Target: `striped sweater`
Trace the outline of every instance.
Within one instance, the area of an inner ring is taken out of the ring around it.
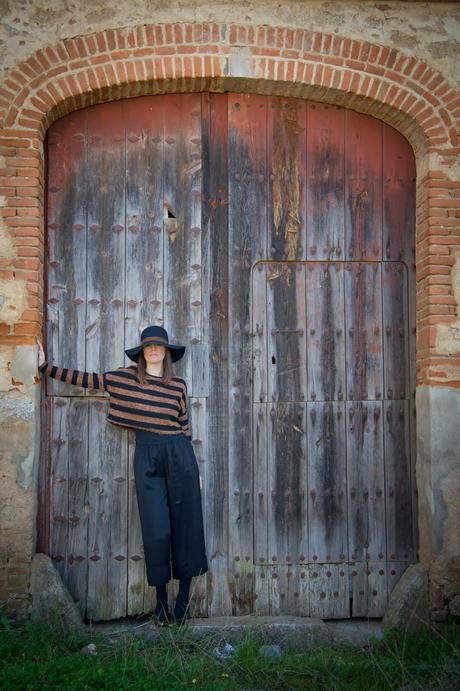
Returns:
[[[137,366],[132,366],[102,373],[90,373],[68,368],[58,367],[45,361],[39,368],[43,374],[63,382],[89,389],[98,389],[107,391],[110,396],[107,420],[114,424],[129,428],[140,429],[164,435],[177,435],[183,432],[190,440],[191,436],[187,407],[187,386],[185,380],[175,375],[169,384],[164,384],[158,376],[146,374],[148,385],[142,386],[137,379]]]

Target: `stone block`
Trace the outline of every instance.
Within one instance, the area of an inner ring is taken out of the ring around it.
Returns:
[[[31,585],[32,605],[32,610],[37,619],[42,622],[60,626],[64,633],[86,630],[85,629],[79,610],[68,591],[65,587],[60,576],[49,557],[44,554],[36,554],[32,561]]]
[[[383,629],[395,629],[407,631],[415,631],[429,624],[428,589],[428,574],[423,564],[412,564],[404,573],[391,593],[389,601],[382,623]]]

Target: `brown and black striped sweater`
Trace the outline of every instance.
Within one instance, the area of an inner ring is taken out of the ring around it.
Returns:
[[[116,425],[149,431],[165,435],[176,435],[183,433],[191,440],[191,434],[187,406],[187,386],[185,380],[175,375],[169,384],[164,384],[159,376],[146,374],[148,385],[142,386],[137,379],[137,366],[132,366],[102,373],[90,373],[68,368],[58,367],[45,361],[39,368],[43,374],[63,382],[89,389],[98,389],[107,391],[110,396],[107,420]]]

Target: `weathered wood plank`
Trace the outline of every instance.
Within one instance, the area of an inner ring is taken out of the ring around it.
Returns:
[[[372,617],[377,618],[383,616],[388,601],[387,578],[387,563],[383,561],[379,562],[356,563],[350,565],[350,573],[352,600],[352,617]]]
[[[163,126],[163,109],[162,100],[156,97],[123,100],[123,114],[126,132],[126,221],[115,230],[126,238],[125,313],[125,349],[137,344],[141,331],[150,324],[163,324],[163,155],[164,151]],[[125,355],[125,364],[131,365],[132,361]]]
[[[229,264],[232,268],[229,278],[229,429],[229,450],[229,575],[233,614],[249,613],[253,608],[253,578],[232,578],[232,570],[237,556],[243,564],[253,561],[253,493],[251,388],[252,384],[251,301],[251,269],[254,263],[265,256],[266,228],[266,137],[266,99],[261,96],[229,94],[228,98],[229,146]]]
[[[206,484],[205,490],[207,499],[206,544],[209,570],[207,575],[209,616],[231,614],[227,559],[228,543],[228,331],[228,148],[227,94],[202,94],[202,146],[203,168],[202,243],[203,343],[209,343],[209,383],[207,448],[209,461],[205,480]]]
[[[307,478],[306,437],[306,404],[277,402],[269,405],[268,468],[268,555],[270,562],[277,564],[292,564],[302,562],[308,553]]]
[[[385,481],[386,522],[387,528],[387,557],[388,561],[408,562],[414,560],[412,513],[411,469],[410,464],[409,401],[390,401],[384,403],[385,412],[384,425]]]
[[[297,608],[297,615],[307,617],[311,616],[310,595],[308,572],[307,564],[304,563],[293,566],[297,570],[296,585],[299,594],[299,598]]]
[[[90,508],[87,537],[88,543],[88,581],[87,616],[96,620],[107,620],[127,616],[127,578],[128,562],[126,529],[128,524],[128,500],[127,431],[104,422],[108,411],[108,403],[100,400],[89,401],[89,446],[91,457],[89,473],[88,504]]]
[[[116,102],[93,107],[87,111],[88,161],[88,189],[92,191],[88,196],[88,228],[86,273],[87,291],[86,366],[87,371],[101,371],[113,369],[123,365],[125,277],[125,236],[123,230],[125,222],[125,127],[122,108]],[[91,395],[103,395],[94,391]],[[81,267],[84,275],[86,267]]]
[[[343,263],[317,263],[309,262],[306,267],[307,321],[306,325],[307,341],[307,366],[308,400],[343,400],[346,391],[345,352],[344,278]]]
[[[307,110],[307,189],[308,229],[307,255],[308,259],[341,259],[344,255],[344,111],[341,107],[309,102]]]
[[[203,520],[205,527],[207,524],[208,508],[207,495],[207,489],[208,485],[206,479],[210,463],[212,462],[209,456],[207,440],[207,422],[208,418],[207,401],[205,397],[194,397],[189,400],[190,421],[193,438],[193,446],[199,470],[201,491],[202,495],[202,506]],[[207,573],[197,577],[192,580],[190,615],[196,617],[206,617],[208,609],[207,606]]]
[[[269,265],[265,262],[257,262],[253,268],[252,277],[252,325],[253,353],[252,357],[253,365],[252,369],[253,373],[253,391],[252,398],[253,402],[266,402],[268,399],[268,344],[269,340],[267,316],[267,268]]]
[[[325,619],[341,619],[349,617],[349,587],[348,564],[344,563],[337,564],[333,563],[321,564],[319,563],[308,566],[308,575],[310,611],[310,616]]]
[[[270,249],[270,258],[274,260],[293,260],[305,257],[305,240],[306,224],[305,220],[306,194],[306,103],[298,99],[269,97],[267,105],[267,159],[269,175],[268,186],[268,232],[267,245]]]
[[[50,482],[51,486],[50,535],[50,555],[56,568],[65,582],[67,574],[68,534],[69,529],[68,514],[68,504],[69,472],[68,462],[69,450],[69,432],[68,423],[70,399],[61,397],[55,397],[50,400],[52,405],[51,418],[51,442],[50,446],[51,460],[51,475]]]
[[[269,571],[269,587],[270,609],[270,616],[279,616],[283,614],[288,614],[288,601],[288,581],[287,576],[288,564],[283,564],[271,563]]]
[[[407,282],[407,270],[404,264],[399,262],[386,262],[382,266],[383,319],[384,337],[383,361],[384,365],[384,385],[385,397],[389,399],[404,399],[410,396],[409,364],[409,325]]]
[[[269,593],[270,565],[265,563],[263,564],[256,564],[254,568],[254,586],[255,594],[254,599],[254,613],[261,616],[268,616],[270,613],[270,597]]]
[[[414,554],[418,552],[418,524],[415,467],[416,452],[415,395],[416,360],[415,343],[416,318],[415,299],[415,189],[416,171],[414,154],[407,141],[399,132],[388,126],[383,126],[383,237],[384,259],[391,261],[404,261],[407,283],[407,326],[409,338],[407,369],[409,389],[406,394],[410,401],[410,424],[409,428],[411,455],[412,518]],[[385,355],[385,363],[389,359]]]
[[[201,197],[202,191],[201,168],[201,94],[171,94],[163,97],[164,109],[164,243],[164,326],[168,331],[171,341],[192,344],[201,342],[202,315],[201,272]],[[194,395],[192,384],[192,365],[189,349],[175,367],[175,371],[188,381],[189,395]]]
[[[192,365],[192,383],[190,388],[194,393],[195,397],[200,398],[207,398],[210,392],[209,375],[209,368],[210,348],[208,343],[203,344],[195,344],[190,347],[190,354]]]
[[[383,256],[384,260],[405,261],[409,266],[414,263],[415,255],[415,181],[416,175],[414,154],[406,139],[396,129],[384,124],[382,133],[383,143],[383,183],[382,187],[383,199]]]
[[[382,256],[382,122],[351,110],[346,110],[345,115],[345,225],[346,259],[361,260],[381,260]]]
[[[308,559],[309,563],[316,562],[346,561],[348,552],[347,513],[346,439],[345,428],[346,423],[344,403],[307,403],[307,411],[308,507],[308,516],[309,538]]]
[[[305,269],[303,263],[271,263],[267,268],[267,325],[268,347],[268,388],[270,401],[304,401],[306,388],[306,336],[305,332],[306,314],[305,285]]]
[[[73,398],[70,403],[68,414],[68,517],[69,528],[67,536],[67,561],[66,584],[81,613],[85,614],[87,602],[88,546],[87,538],[90,508],[88,497],[89,450],[88,445],[88,401],[84,399]]]
[[[383,390],[382,335],[381,272],[381,266],[377,263],[347,263],[345,267],[345,307],[347,380],[348,396],[349,400],[381,399]]]
[[[74,113],[54,123],[48,137],[48,161],[47,234],[48,242],[47,275],[48,288],[47,303],[47,357],[49,361],[60,366],[85,369],[86,285],[86,243],[87,225],[86,220],[87,200],[86,177],[86,114]],[[48,378],[46,389],[49,395],[75,396],[84,394],[82,389]]]
[[[347,424],[347,465],[349,561],[376,561],[385,559],[386,548],[385,498],[384,475],[382,402],[348,402],[346,406]]]
[[[261,585],[264,606],[257,610],[262,614],[269,614],[273,616],[287,615],[302,616],[310,616],[308,577],[308,565],[296,564],[272,564],[256,567],[257,578],[256,583]],[[261,593],[257,590],[257,603],[259,603]],[[268,609],[266,604],[268,601]]]
[[[254,515],[254,564],[259,565],[267,564],[269,560],[268,547],[268,527],[269,523],[268,506],[269,499],[268,476],[268,412],[266,403],[254,403],[253,408],[253,438],[254,489],[253,493]]]

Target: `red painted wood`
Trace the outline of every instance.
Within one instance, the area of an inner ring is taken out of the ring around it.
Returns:
[[[380,260],[382,256],[382,122],[353,111],[346,111],[345,124],[345,223],[346,260]]]
[[[344,259],[344,215],[345,211],[344,182],[345,111],[341,108],[325,104],[309,103],[307,113],[307,198],[308,202],[307,233],[307,258],[313,260],[326,259],[324,260]]]
[[[306,140],[306,103],[296,99],[288,99],[273,97],[267,100],[267,155],[268,177],[268,238],[269,256],[273,259],[300,259],[305,257],[306,225],[306,157],[307,153]]]

